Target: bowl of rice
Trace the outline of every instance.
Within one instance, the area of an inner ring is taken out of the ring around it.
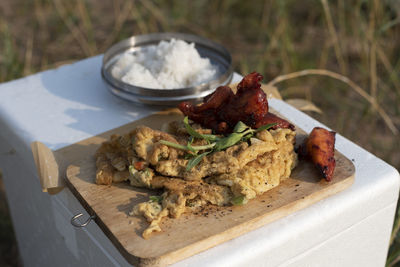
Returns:
[[[152,33],[154,34],[138,35],[121,41],[109,48],[104,55],[101,71],[102,77],[110,91],[114,94],[127,100],[137,103],[155,105],[174,106],[183,101],[198,101],[215,90],[219,85],[226,85],[231,82],[233,74],[231,54],[221,45],[205,38],[194,35],[182,33]]]

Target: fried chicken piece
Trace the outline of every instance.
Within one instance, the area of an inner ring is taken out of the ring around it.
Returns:
[[[311,132],[309,136],[305,141],[305,143],[301,149],[300,153],[309,157],[310,157],[315,166],[321,171],[322,175],[327,181],[331,181],[333,176],[334,170],[336,164],[334,156],[335,132],[326,130],[326,129],[319,127],[315,127]]]
[[[174,135],[178,137],[183,137],[186,141],[190,135],[188,134],[187,130],[183,121],[171,121],[173,122],[165,123],[163,126],[162,130],[170,134]],[[200,124],[195,123],[190,126],[194,129],[199,133],[202,134],[212,134],[212,129],[202,128]]]
[[[188,102],[183,102],[179,105],[179,109],[192,120],[200,124],[205,127],[213,129],[217,133],[227,134],[231,132],[236,124],[240,121],[253,128],[257,128],[268,123],[277,122],[278,124],[273,128],[289,128],[293,130],[294,126],[288,122],[268,112],[268,103],[266,94],[261,88],[260,82],[264,78],[259,73],[253,72],[244,77],[237,87],[237,92],[235,95],[230,88],[226,86],[218,87],[214,93],[204,98],[204,103],[200,105],[196,106]]]
[[[189,102],[184,102],[180,103],[179,108],[182,112],[192,120],[198,123],[207,128],[211,128],[218,132],[226,132],[228,129],[228,125],[220,120],[218,115],[220,112],[221,107],[225,106],[228,102],[234,95],[230,87],[226,86],[219,86],[215,92],[209,95],[204,98],[204,103],[200,105],[196,106]]]
[[[247,125],[254,128],[256,123],[262,119],[268,112],[268,103],[266,94],[261,88],[260,81],[264,78],[259,73],[253,72],[243,78],[243,79],[238,85],[237,94],[230,98],[230,100],[225,107],[224,105],[219,112],[219,116],[224,122],[225,120],[232,129],[238,121],[242,121]]]
[[[272,113],[268,112],[268,113],[264,115],[264,117],[255,124],[255,128],[258,128],[264,125],[273,123],[277,123],[276,125],[271,128],[272,129],[284,128],[288,128],[294,131],[295,130],[295,126],[287,121],[277,116]]]
[[[196,112],[201,112],[210,109],[217,109],[223,104],[228,101],[229,101],[230,98],[234,96],[234,95],[230,87],[226,86],[220,86],[215,92],[209,95],[204,98],[204,102],[202,105],[196,106],[194,107],[193,111]]]

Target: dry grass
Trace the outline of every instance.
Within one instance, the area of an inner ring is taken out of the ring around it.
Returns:
[[[138,1],[50,0],[2,0],[0,4],[0,82],[10,80],[104,52],[112,44],[131,35],[165,31],[188,32],[204,36],[224,44],[232,52],[235,70],[241,73],[257,70],[263,74],[267,83],[278,76],[295,72],[292,76],[280,76],[278,87],[284,98],[304,98],[313,102],[323,110],[323,114],[309,113],[316,118],[399,169],[400,165],[400,145],[398,132],[400,124],[400,2],[396,0],[380,1],[376,0],[298,1],[293,0],[277,1],[245,1],[235,0],[213,1],[170,1],[142,0]],[[400,237],[394,233],[387,265],[393,264],[399,260],[400,250]],[[325,69],[324,73],[308,72],[314,74],[326,74],[330,77],[304,76],[304,69]],[[400,220],[396,220],[395,229],[400,228]]]

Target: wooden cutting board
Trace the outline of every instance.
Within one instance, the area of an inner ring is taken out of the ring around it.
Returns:
[[[165,218],[161,224],[162,232],[154,235],[148,240],[143,239],[141,235],[148,225],[145,219],[139,215],[134,217],[128,215],[134,205],[148,200],[148,196],[157,194],[153,191],[131,187],[127,184],[116,184],[111,186],[95,185],[95,169],[94,150],[112,134],[117,133],[121,134],[126,133],[139,125],[146,125],[155,129],[159,129],[163,123],[183,118],[174,111],[159,113],[83,141],[69,149],[79,150],[79,158],[84,159],[70,165],[67,169],[67,184],[74,194],[82,204],[90,215],[96,215],[95,221],[130,264],[142,266],[162,266],[174,263],[269,223],[308,206],[318,201],[343,190],[353,184],[355,169],[353,163],[336,150],[335,156],[337,164],[332,182],[321,181],[319,172],[307,161],[300,161],[298,165],[293,171],[291,177],[283,182],[277,187],[242,206],[224,207],[213,207],[197,214],[184,214],[178,219]],[[306,136],[301,130],[297,129],[298,141]]]

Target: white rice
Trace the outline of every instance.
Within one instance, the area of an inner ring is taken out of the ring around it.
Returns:
[[[197,85],[211,80],[215,78],[217,74],[217,67],[211,64],[209,58],[201,58],[193,43],[188,43],[182,40],[173,39],[168,42],[163,40],[156,46],[149,46],[137,53],[132,54],[128,52],[123,54],[114,65],[111,72],[116,79],[120,79],[124,82],[129,84],[148,88],[169,89],[183,88]]]

